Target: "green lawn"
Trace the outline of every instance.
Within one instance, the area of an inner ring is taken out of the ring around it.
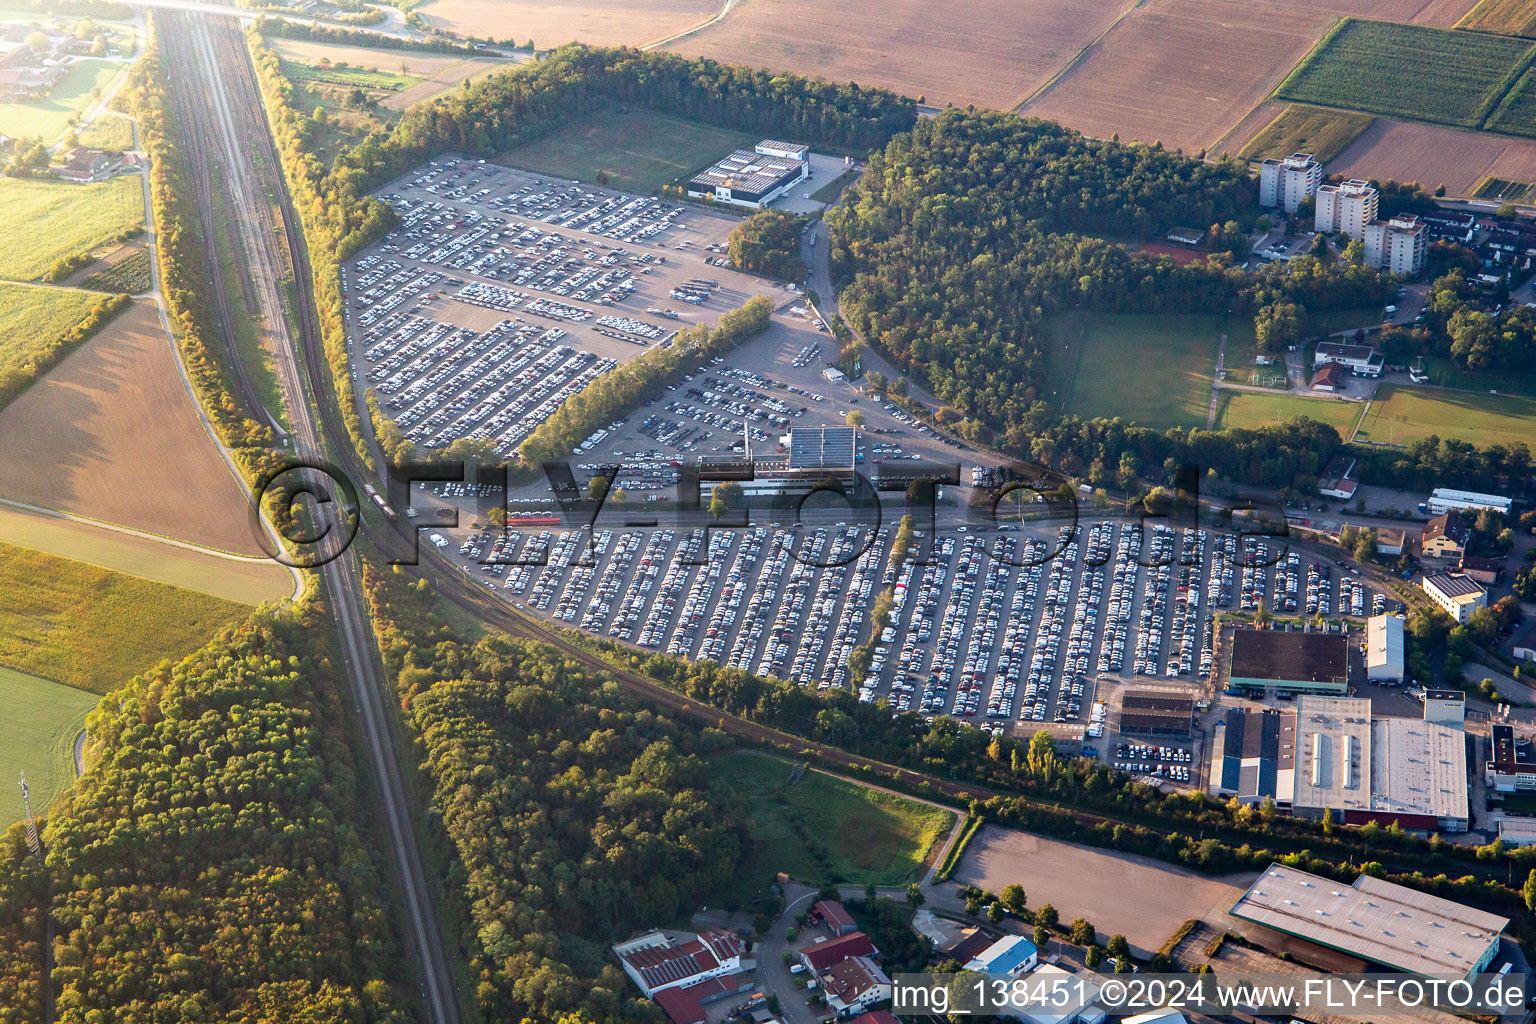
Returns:
[[[0,282],[0,380],[7,380],[24,369],[34,354],[53,344],[84,317],[87,311],[101,296],[82,291],[40,288]]]
[[[902,797],[876,791],[809,769],[793,787],[785,787],[794,764],[756,751],[736,751],[715,761],[716,777],[747,804],[752,844],[738,875],[746,896],[754,892],[780,871],[804,881],[901,886],[920,879],[930,852],[956,821],[954,813]]]
[[[1303,416],[1334,426],[1346,440],[1362,408],[1362,403],[1303,397],[1289,394],[1268,394],[1224,390],[1218,398],[1216,428],[1255,428],[1282,423],[1299,416]]]
[[[1369,306],[1340,310],[1326,310],[1309,314],[1308,319],[1309,328],[1315,335],[1325,335],[1356,328],[1377,326],[1382,322],[1384,315],[1384,306]]]
[[[0,102],[0,133],[16,137],[41,137],[49,143],[65,132],[71,118],[81,113],[93,101],[92,90],[105,90],[115,77],[123,72],[127,65],[119,62],[98,60],[84,60],[72,67],[47,99],[33,102]]]
[[[1224,324],[1224,317],[1204,315],[1102,315],[1072,314],[1055,319],[1047,330],[1047,374],[1054,396],[1049,399],[1065,412],[1086,418],[1117,417],[1155,428],[1205,426],[1215,367],[1223,329],[1232,334],[1227,353],[1230,363],[1247,351],[1251,360],[1252,322],[1240,317]]]
[[[22,819],[24,812],[19,786],[19,773],[25,771],[34,813],[43,815],[56,798],[74,781],[73,740],[84,727],[86,717],[100,699],[96,695],[35,676],[0,668],[0,702],[7,712],[0,716],[0,791],[0,828]]]
[[[178,658],[196,649],[225,626],[249,614],[247,607],[214,597],[118,573],[33,550],[0,544],[0,665],[98,693],[105,693],[165,658]]]
[[[1497,443],[1525,442],[1528,446],[1536,436],[1536,399],[1507,395],[1494,395],[1384,384],[1380,387],[1360,430],[1358,440],[1403,445],[1433,434],[1445,439],[1461,439],[1482,448]]]
[[[0,279],[37,280],[61,257],[86,252],[144,220],[142,182],[136,174],[97,184],[79,185],[56,181],[0,178]]]
[[[1277,88],[1276,95],[1285,99],[1466,127],[1481,127],[1497,103],[1529,63],[1534,49],[1531,42],[1508,37],[1348,18]]]
[[[1449,357],[1428,357],[1424,363],[1431,383],[1438,386],[1477,391],[1494,391],[1505,394],[1536,398],[1536,370],[1523,374],[1510,371],[1476,371],[1460,367]]]
[[[1307,152],[1324,162],[1333,158],[1368,127],[1374,119],[1372,115],[1299,104],[1288,104],[1276,118],[1241,150],[1239,157],[1249,160],[1284,157],[1297,152]]]
[[[511,151],[502,158],[511,165],[557,177],[596,183],[599,172],[604,173],[611,188],[648,195],[690,176],[735,149],[754,145],[759,136],[701,124],[632,107],[621,113],[613,106],[585,117]]]

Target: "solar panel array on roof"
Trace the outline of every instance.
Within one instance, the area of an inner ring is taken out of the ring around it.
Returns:
[[[823,428],[803,428],[792,430],[790,437],[790,469],[849,468],[855,464],[855,430],[849,427],[827,427]]]

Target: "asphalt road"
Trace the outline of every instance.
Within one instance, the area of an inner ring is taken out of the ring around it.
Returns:
[[[285,316],[281,286],[290,256],[281,249],[292,233],[292,215],[259,95],[253,68],[237,21],[200,14],[167,11],[159,38],[169,76],[201,83],[201,102],[188,101],[176,112],[180,124],[198,123],[202,137],[217,141],[235,236],[244,240],[258,303],[293,430],[293,449],[300,456],[321,457],[325,451],[300,364],[297,338]],[[364,612],[355,554],[329,561],[322,573],[326,595],[337,620],[343,658],[380,799],[407,937],[417,960],[423,1001],[431,1024],[459,1024],[462,1017],[451,968],[433,908],[390,727],[386,701],[390,692]],[[281,219],[274,213],[268,195],[284,197]],[[334,520],[341,510],[333,503],[327,513]],[[318,349],[319,337],[309,337],[307,343]],[[262,151],[263,161],[253,160],[253,151]]]

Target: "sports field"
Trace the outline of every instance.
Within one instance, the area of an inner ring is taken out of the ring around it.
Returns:
[[[728,790],[746,802],[752,845],[738,875],[753,891],[780,870],[803,881],[900,886],[919,879],[934,848],[948,833],[957,818],[954,813],[896,795],[872,790],[820,772],[808,770],[792,787],[785,784],[795,765],[788,761],[753,751],[737,751],[715,761],[716,774]]]
[[[1510,35],[1536,36],[1536,6],[1528,0],[1481,0],[1457,23],[1456,28]]]
[[[1060,317],[1047,328],[1047,374],[1054,396],[1049,399],[1065,413],[1087,418],[1119,418],[1154,428],[1205,426],[1222,330],[1234,334],[1229,353],[1243,350],[1239,339],[1245,332],[1251,335],[1251,321],[1235,320],[1225,328],[1220,316],[1112,315],[1094,316]]]
[[[237,561],[169,544],[157,538],[146,538],[112,531],[97,525],[64,519],[0,504],[0,542],[53,554],[117,572],[251,606],[267,601],[281,601],[293,596],[295,585],[291,573],[271,560]]]
[[[1429,357],[1425,362],[1431,383],[1437,386],[1482,392],[1496,391],[1500,394],[1536,398],[1536,366],[1524,374],[1507,371],[1477,371],[1460,367],[1449,357]]]
[[[1357,439],[1386,444],[1404,445],[1429,436],[1467,441],[1478,447],[1519,442],[1529,445],[1536,436],[1536,399],[1510,395],[1496,395],[1382,384],[1361,426]]]
[[[19,377],[30,378],[36,374],[31,361],[38,352],[54,344],[81,320],[92,305],[101,300],[101,296],[82,291],[40,288],[0,282],[0,392],[4,391],[4,383]]]
[[[631,107],[624,112],[610,106],[511,151],[501,159],[508,164],[552,176],[596,183],[599,172],[606,174],[609,187],[642,194],[656,193],[664,186],[689,177],[735,149],[754,145],[758,138],[747,133],[723,129]]]
[[[85,252],[145,220],[141,179],[136,175],[97,184],[81,185],[53,181],[0,178],[0,278],[38,281],[57,259]]]
[[[0,544],[0,592],[6,596],[0,607],[0,666],[50,679],[96,693],[105,693],[165,658],[179,658],[207,641],[225,626],[249,614],[249,607],[32,550]]]
[[[42,815],[74,779],[73,745],[75,738],[84,727],[86,716],[99,700],[96,695],[43,678],[0,667],[0,700],[7,712],[0,716],[0,777],[7,783],[0,790],[0,829],[23,818],[24,812],[19,786],[19,772],[26,772],[34,813]]]
[[[1337,429],[1342,439],[1347,439],[1362,410],[1363,403],[1319,398],[1308,398],[1287,394],[1268,394],[1224,389],[1218,397],[1215,429],[1242,428],[1253,429],[1286,422],[1297,417],[1305,417],[1331,425]]]
[[[73,66],[45,100],[0,103],[0,133],[15,137],[41,137],[50,143],[68,129],[69,119],[81,113],[93,100],[92,91],[98,89],[105,91],[114,78],[125,70],[127,64],[101,60],[83,60]]]
[[[0,412],[0,497],[96,519],[239,554],[264,554],[259,535],[253,531],[246,494],[217,451],[184,384],[153,303],[141,299],[69,355]]]
[[[1530,42],[1506,37],[1417,26],[1349,19],[1341,23],[1278,88],[1275,95],[1292,100],[1466,127],[1480,127],[1529,61],[1536,49]]]
[[[1373,119],[1371,115],[1311,106],[1304,104],[1288,104],[1280,114],[1239,152],[1241,158],[1251,160],[1282,157],[1299,152],[1310,153],[1323,163],[1333,158],[1368,127]]]

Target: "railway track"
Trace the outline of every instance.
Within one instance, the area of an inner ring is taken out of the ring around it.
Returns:
[[[245,243],[254,291],[267,331],[292,428],[294,454],[314,459],[324,457],[323,434],[309,398],[298,353],[319,346],[312,315],[301,318],[298,337],[290,327],[283,292],[285,261],[280,245],[294,242],[292,213],[260,97],[253,66],[239,25],[233,20],[183,12],[166,13],[158,36],[168,77],[179,86],[170,94],[179,124],[220,159],[233,233]],[[378,794],[408,944],[417,964],[423,1005],[431,1024],[462,1024],[457,985],[430,895],[392,725],[393,688],[385,677],[364,608],[356,553],[346,553],[326,564],[321,573],[325,596],[336,619],[342,657]],[[342,512],[334,502],[319,514],[339,529]],[[195,197],[202,204],[211,200],[211,185]],[[227,302],[216,310],[229,329]],[[274,210],[271,196],[283,197]]]

